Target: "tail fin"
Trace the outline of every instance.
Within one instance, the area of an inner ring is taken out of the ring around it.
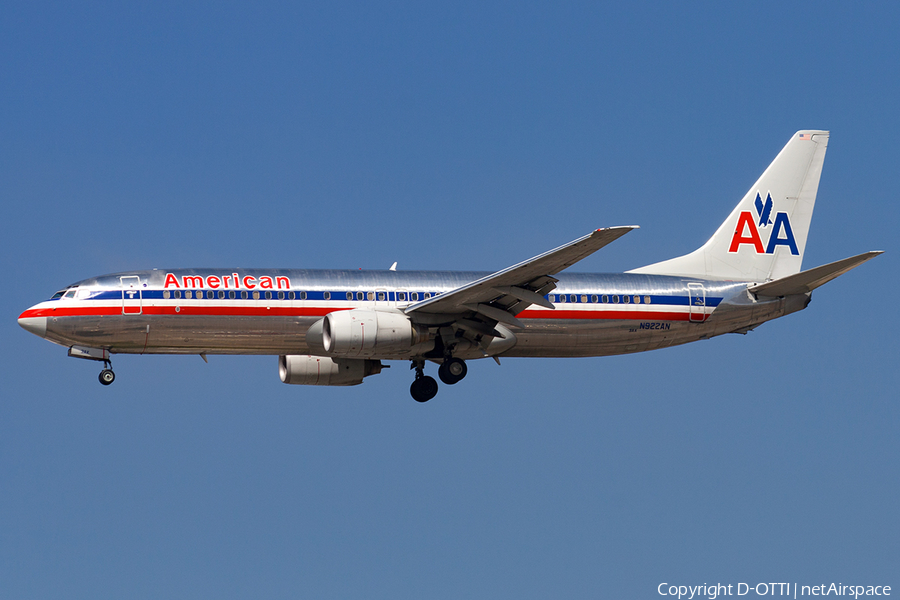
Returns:
[[[803,254],[808,234],[829,135],[828,131],[802,130],[795,134],[710,239],[700,248],[689,254],[629,271],[635,273],[696,276],[701,278],[755,281],[768,281],[800,272]]]

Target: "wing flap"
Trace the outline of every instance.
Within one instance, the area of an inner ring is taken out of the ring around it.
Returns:
[[[847,272],[865,262],[883,253],[882,251],[872,251],[847,258],[798,273],[773,281],[752,286],[748,290],[754,294],[771,297],[777,297],[807,293]]]
[[[555,309],[554,305],[542,295],[530,290],[516,286],[494,286],[494,290],[499,294],[508,295],[512,296],[529,304],[536,304],[548,309]]]

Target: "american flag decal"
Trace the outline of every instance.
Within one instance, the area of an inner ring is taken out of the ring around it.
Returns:
[[[802,134],[798,134],[799,139],[807,140],[811,140],[811,136],[812,137],[810,134],[806,134],[800,133]]]

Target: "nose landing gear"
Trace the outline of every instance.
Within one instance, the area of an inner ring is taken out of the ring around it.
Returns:
[[[99,376],[99,380],[102,385],[107,386],[113,383],[115,379],[115,375],[111,367],[111,363],[106,359],[104,362],[104,369],[100,372]]]
[[[107,348],[84,347],[78,345],[69,347],[68,356],[88,360],[103,362],[104,367],[99,376],[100,383],[105,386],[112,384],[115,379],[115,375],[112,369],[110,357],[110,350]]]

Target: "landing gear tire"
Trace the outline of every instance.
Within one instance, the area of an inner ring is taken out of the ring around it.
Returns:
[[[99,380],[102,385],[107,386],[113,383],[115,379],[115,373],[110,369],[103,369],[99,375]]]
[[[424,376],[416,378],[410,387],[410,393],[414,400],[421,403],[427,402],[435,396],[438,391],[438,385],[435,379],[429,376]]]
[[[467,366],[463,360],[456,358],[450,358],[443,362],[440,366],[438,371],[439,377],[444,384],[452,385],[462,380],[467,375]]]

